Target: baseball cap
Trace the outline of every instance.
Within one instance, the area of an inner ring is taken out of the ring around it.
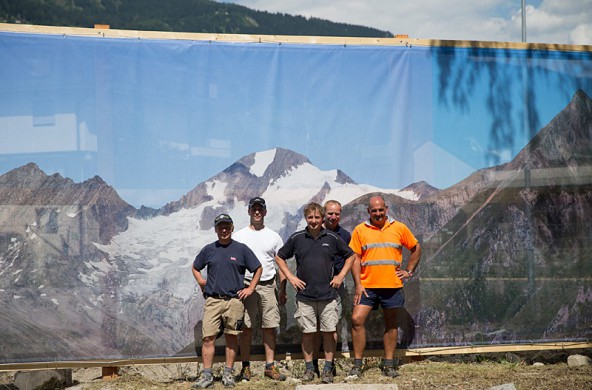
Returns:
[[[266,203],[264,199],[260,197],[256,197],[251,199],[250,199],[248,208],[249,207],[250,208],[255,204],[259,204],[263,207],[266,208]]]
[[[214,226],[217,226],[218,224],[226,222],[227,223],[233,224],[233,221],[231,217],[227,214],[221,214],[217,216],[214,221]]]

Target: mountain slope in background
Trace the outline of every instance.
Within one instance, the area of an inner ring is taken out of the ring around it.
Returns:
[[[347,37],[392,37],[391,33],[372,28],[341,23],[336,23],[321,19],[253,10],[243,6],[206,0],[170,0],[166,1],[144,0],[5,0],[0,2],[0,21],[10,23],[20,23],[55,26],[84,27],[91,28],[96,24],[106,24],[115,29],[207,33],[279,35],[340,36]]]
[[[579,90],[567,107],[536,135],[514,160],[495,172],[490,172],[488,184],[478,191],[439,232],[426,242],[426,248],[433,250],[422,266],[422,297],[419,321],[424,332],[421,338],[448,337],[455,341],[471,339],[486,342],[498,342],[537,339],[542,336],[552,339],[571,337],[590,338],[589,322],[592,317],[592,177],[592,100]]]
[[[96,343],[105,340],[104,354],[113,355],[117,349],[111,341],[116,339],[113,326],[100,326],[102,317],[110,315],[115,306],[110,305],[117,288],[116,278],[105,254],[96,248],[95,243],[108,243],[114,235],[128,228],[128,218],[136,210],[120,198],[114,190],[97,176],[80,184],[56,174],[49,176],[31,163],[0,176],[0,249],[0,332],[2,336],[1,361],[18,361],[22,359],[38,359],[41,347],[45,358],[54,359],[76,350],[80,356],[91,356],[96,350]],[[47,350],[38,340],[62,340]],[[97,265],[102,265],[101,278],[97,274]],[[82,334],[90,342],[79,342]]]

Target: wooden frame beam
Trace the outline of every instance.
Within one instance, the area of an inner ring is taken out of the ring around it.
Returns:
[[[587,349],[592,348],[592,342],[553,342],[549,343],[513,344],[435,347],[404,349],[396,350],[396,356],[402,358],[414,358],[431,356],[461,354],[481,354],[507,352],[522,352],[552,350]],[[185,357],[169,357],[138,359],[104,360],[66,361],[39,362],[17,363],[0,364],[0,371],[15,371],[70,368],[86,368],[95,367],[112,368],[124,366],[141,365],[168,364],[196,363],[202,360],[196,356],[189,356]],[[276,354],[276,360],[303,359],[302,353],[287,354]],[[383,357],[383,350],[365,350],[365,357]],[[265,355],[251,355],[251,361],[265,361]],[[351,358],[349,353],[336,352],[336,358]],[[216,356],[215,362],[224,362],[224,356]],[[114,371],[110,369],[106,374],[111,375]]]

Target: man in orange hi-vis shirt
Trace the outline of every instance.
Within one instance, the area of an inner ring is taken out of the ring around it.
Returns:
[[[403,279],[411,278],[420,260],[421,254],[420,244],[406,225],[387,217],[388,208],[382,196],[374,196],[370,198],[368,206],[369,220],[356,226],[349,245],[355,253],[356,257],[351,269],[356,287],[352,317],[352,337],[354,353],[354,366],[350,372],[348,379],[360,378],[362,371],[362,358],[366,343],[365,321],[370,312],[382,306],[385,328],[383,340],[385,352],[383,371],[384,375],[393,378],[399,375],[394,366],[394,357],[398,335],[396,310],[404,307]],[[411,251],[406,269],[401,269],[403,246]]]

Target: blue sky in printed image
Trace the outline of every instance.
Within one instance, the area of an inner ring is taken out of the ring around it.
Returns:
[[[324,170],[340,169],[358,182],[395,190],[422,179],[441,189],[454,184],[477,169],[510,160],[530,138],[522,123],[525,87],[533,89],[535,98],[530,104],[539,117],[538,129],[564,108],[579,87],[591,95],[590,78],[580,76],[591,64],[590,53],[540,53],[525,60],[525,51],[513,51],[341,45],[297,45],[270,43],[234,43],[98,38],[0,33],[0,164],[0,174],[33,161],[49,174],[59,173],[78,182],[99,175],[130,204],[158,207],[176,199],[245,155],[277,147],[291,149],[308,157],[313,164]],[[503,129],[492,125],[496,119],[508,116]],[[506,134],[502,142],[491,142],[494,132]]]

